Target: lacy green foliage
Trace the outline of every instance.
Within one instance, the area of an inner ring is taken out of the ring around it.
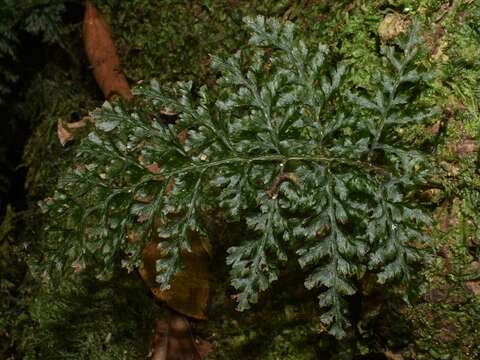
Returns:
[[[61,41],[61,35],[64,33],[65,29],[62,25],[62,15],[66,9],[62,1],[51,2],[45,2],[45,1],[37,7],[32,9],[32,10],[25,19],[25,28],[27,32],[38,35],[42,35],[43,41],[47,43],[55,43]]]
[[[94,260],[107,272],[121,258],[126,266],[139,266],[142,247],[158,232],[166,258],[157,263],[157,281],[164,290],[181,266],[181,251],[190,250],[189,233],[206,234],[209,215],[220,209],[225,222],[245,223],[245,241],[228,249],[227,263],[231,266],[232,284],[238,292],[238,310],[245,310],[276,280],[288,253],[296,252],[300,264],[308,273],[305,284],[308,289],[318,289],[320,307],[325,308],[322,319],[334,336],[343,337],[348,323],[345,297],[356,292],[356,283],[368,271],[377,273],[379,283],[395,279],[410,280],[410,265],[422,258],[412,243],[425,241],[424,227],[430,223],[430,217],[419,208],[410,194],[428,175],[426,156],[401,140],[397,131],[412,123],[420,123],[435,113],[433,109],[420,110],[414,99],[429,77],[414,65],[419,44],[418,29],[414,28],[406,39],[398,43],[401,53],[390,47],[383,48],[389,67],[377,72],[375,94],[362,94],[342,88],[343,79],[349,76],[346,64],[328,61],[328,48],[322,44],[310,49],[295,34],[293,24],[259,18],[246,20],[252,51],[238,54],[228,59],[214,58],[213,67],[223,74],[217,83],[218,98],[212,98],[205,87],[200,88],[197,97],[192,96],[192,83],[182,83],[170,89],[162,89],[156,81],[136,90],[145,103],[132,111],[121,104],[107,104],[94,114],[97,126],[79,150],[75,168],[60,180],[59,192],[45,204],[51,215],[49,264],[67,271],[72,262],[82,267]],[[162,110],[179,114],[175,126],[162,124]],[[178,139],[181,130],[187,133],[185,144]],[[248,63],[248,71],[241,72],[243,62]],[[155,225],[157,218],[163,223],[159,230]]]
[[[58,42],[64,29],[62,25],[61,16],[66,9],[62,1],[31,0],[19,2],[12,0],[2,0],[0,3],[0,105],[5,101],[5,96],[11,92],[11,85],[15,83],[19,78],[19,74],[17,60],[17,53],[21,45],[19,41],[19,37],[23,31],[33,34],[42,35],[45,42]]]
[[[22,359],[56,359],[60,360],[71,359],[99,360],[134,359],[145,359],[149,351],[155,315],[155,306],[141,282],[134,276],[124,274],[108,281],[101,281],[83,274],[75,279],[66,280],[58,287],[53,288],[45,285],[40,288],[29,289],[34,292],[24,299],[25,310],[17,319],[16,331],[21,332],[22,342],[18,346],[18,352],[22,355]]]
[[[298,266],[295,261],[290,261],[286,267],[282,282],[262,296],[261,306],[257,306],[239,316],[231,303],[231,294],[228,290],[228,268],[220,264],[216,267],[213,275],[212,286],[215,290],[215,294],[211,299],[211,308],[208,321],[196,323],[193,332],[202,338],[208,338],[216,350],[211,358],[218,359],[257,359],[274,360],[279,358],[287,360],[310,360],[320,358],[319,350],[326,350],[324,344],[319,344],[319,338],[328,338],[334,342],[336,341],[325,333],[325,327],[320,320],[321,315],[314,300],[315,296],[299,285],[303,280],[303,274],[297,270]],[[243,239],[241,225],[231,226],[226,225],[227,232],[219,231],[212,235],[211,240],[214,244],[221,244],[223,250],[228,248],[228,244]],[[224,253],[221,249],[216,249],[217,255],[212,259],[212,263],[223,261]],[[330,359],[329,354],[320,354],[326,358]],[[328,348],[338,350],[335,345]],[[321,332],[325,336],[318,336]]]

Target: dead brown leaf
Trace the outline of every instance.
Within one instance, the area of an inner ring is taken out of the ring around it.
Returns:
[[[187,137],[187,133],[186,130],[183,130],[178,133],[178,137],[180,144],[184,145]]]
[[[92,119],[88,116],[86,116],[81,119],[81,120],[74,122],[66,123],[65,126],[71,129],[77,129],[85,127],[91,120]]]
[[[168,116],[174,116],[178,115],[178,113],[171,110],[170,108],[166,107],[164,109],[163,107],[160,111],[159,110],[160,114]]]
[[[162,320],[158,320],[156,324],[155,336],[153,342],[154,352],[153,350],[152,360],[166,360],[168,351],[168,339],[169,327],[168,323]]]
[[[140,275],[149,287],[156,298],[164,302],[171,308],[182,314],[196,319],[203,320],[207,319],[206,310],[209,298],[209,286],[208,255],[203,247],[199,236],[192,236],[192,252],[182,252],[182,269],[174,278],[168,290],[161,291],[155,281],[156,271],[156,261],[163,258],[162,249],[158,247],[158,241],[151,241],[143,250],[143,265],[139,270]]]
[[[394,353],[390,351],[386,351],[384,354],[387,359],[392,360],[404,360],[404,357],[400,354]]]
[[[86,0],[85,5],[85,11],[83,27],[84,44],[86,53],[93,71],[94,76],[106,99],[109,99],[115,95],[118,95],[127,100],[133,97],[128,83],[124,75],[119,71],[120,61],[114,42],[107,24],[100,12],[94,7],[90,0]]]
[[[161,320],[157,321],[155,335],[153,344],[153,348],[152,360],[203,360],[213,351],[213,347],[208,341],[193,338],[189,321],[182,316],[176,315],[172,315],[168,322]]]
[[[75,136],[75,130],[85,127],[88,123],[90,117],[85,117],[81,120],[76,122],[66,123],[61,119],[58,120],[57,125],[57,135],[62,146],[64,146],[70,141],[74,140]],[[74,130],[73,134],[69,129]]]
[[[61,119],[59,119],[57,123],[57,135],[60,142],[62,146],[65,146],[66,144],[74,139],[73,135],[63,126],[63,123]]]

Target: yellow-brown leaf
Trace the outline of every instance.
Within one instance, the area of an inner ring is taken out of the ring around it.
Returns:
[[[174,278],[169,289],[165,291],[161,291],[155,281],[156,268],[155,264],[157,260],[161,261],[162,255],[161,250],[158,249],[158,242],[153,241],[148,244],[143,251],[143,266],[139,270],[140,275],[149,287],[156,298],[164,302],[170,307],[180,313],[196,319],[203,320],[207,318],[206,311],[209,295],[208,255],[204,249],[198,236],[192,236],[192,252],[182,252],[182,269]]]

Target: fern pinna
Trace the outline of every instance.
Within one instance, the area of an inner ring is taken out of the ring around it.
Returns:
[[[157,281],[164,290],[181,267],[181,252],[191,249],[189,233],[204,234],[213,213],[221,213],[226,222],[244,224],[248,230],[243,242],[229,248],[226,263],[231,266],[231,283],[238,293],[238,310],[246,310],[277,278],[288,253],[297,253],[300,266],[306,271],[305,287],[318,291],[323,320],[333,335],[343,337],[348,323],[346,297],[357,292],[355,285],[367,272],[376,273],[380,283],[395,279],[408,280],[411,275],[410,265],[420,259],[418,244],[426,240],[425,229],[431,219],[415,202],[411,192],[429,175],[427,155],[402,140],[399,130],[414,123],[420,123],[435,114],[435,109],[422,109],[416,100],[428,76],[417,68],[415,62],[420,41],[416,27],[395,47],[385,47],[382,52],[388,64],[375,75],[375,94],[347,89],[349,72],[345,62],[333,63],[324,44],[311,49],[297,36],[292,23],[258,17],[244,20],[251,36],[248,49],[227,59],[213,58],[212,65],[221,75],[213,92],[204,87],[194,92],[190,81],[163,89],[156,81],[136,88],[138,105],[107,104],[93,113],[96,128],[81,145],[75,167],[61,179],[58,192],[45,204],[51,216],[49,234],[51,249],[48,262],[66,271],[72,265],[101,264],[102,270],[111,270],[118,260],[126,267],[140,266],[142,248],[156,235],[161,238],[160,246],[166,256],[157,263]],[[164,125],[164,114],[177,114],[176,125]]]

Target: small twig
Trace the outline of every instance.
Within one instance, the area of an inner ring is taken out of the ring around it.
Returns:
[[[297,176],[293,173],[288,172],[290,173],[282,173],[276,177],[272,184],[271,188],[267,191],[267,195],[271,198],[275,198],[282,183],[288,181],[298,186],[299,184],[299,180]]]

